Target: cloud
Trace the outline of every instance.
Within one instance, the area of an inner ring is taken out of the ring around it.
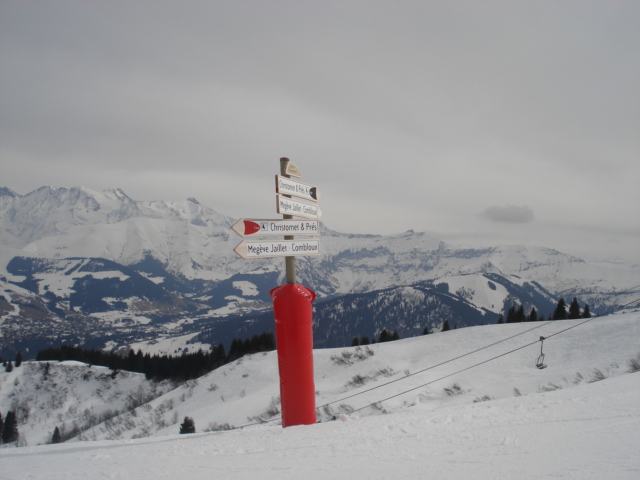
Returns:
[[[628,205],[640,205],[639,163],[640,95],[637,87],[640,2],[395,2],[372,0],[293,2],[286,0],[231,2],[167,1],[137,2],[0,2],[0,183],[22,194],[46,185],[103,189],[120,187],[135,200],[177,200],[192,197],[226,215],[274,217],[273,178],[282,156],[290,157],[303,173],[303,180],[321,188],[323,219],[331,229],[356,233],[392,234],[407,230],[497,236],[498,241],[569,247],[568,253],[587,245],[579,225],[596,225],[624,244],[634,260],[640,258],[637,247],[621,233],[629,229]],[[609,256],[608,242],[592,242],[595,256]],[[522,197],[523,179],[536,193]],[[525,200],[530,207],[506,206]]]
[[[534,220],[534,212],[530,207],[523,205],[524,206],[507,205],[505,206],[491,206],[484,210],[479,216],[482,218],[489,221],[503,223],[528,223]]]

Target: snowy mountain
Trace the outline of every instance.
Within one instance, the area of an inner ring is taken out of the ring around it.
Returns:
[[[145,345],[163,338],[182,337],[185,342],[173,350],[183,349],[200,332],[213,343],[230,342],[234,335],[255,334],[257,325],[272,325],[269,321],[260,322],[270,305],[269,290],[284,281],[284,263],[281,259],[241,260],[232,250],[241,239],[230,230],[234,220],[191,199],[181,202],[136,202],[119,189],[97,192],[89,189],[44,187],[22,196],[5,187],[0,190],[0,289],[1,350],[6,356],[18,349],[33,352],[64,340],[91,347]],[[318,292],[317,313],[318,345],[335,346],[347,344],[348,336],[375,335],[383,328],[399,329],[407,336],[421,332],[425,326],[438,330],[446,318],[462,326],[493,322],[515,301],[548,316],[558,297],[578,297],[582,305],[588,303],[592,312],[602,314],[637,299],[640,282],[640,267],[617,264],[595,265],[545,247],[503,246],[481,249],[455,247],[428,235],[411,231],[389,236],[342,234],[321,226],[322,256],[297,260],[298,280]],[[413,319],[398,323],[393,311],[403,311]],[[374,298],[385,307],[373,312],[369,306]]]
[[[2,246],[18,250],[25,256],[55,259],[71,257],[102,258],[124,265],[130,265],[142,261],[149,251],[170,272],[192,278],[220,279],[228,277],[228,273],[218,271],[237,257],[225,247],[231,234],[232,219],[199,204],[195,199],[179,202],[136,202],[119,189],[98,192],[83,188],[63,188],[43,187],[23,196],[11,194],[0,196],[0,226]]]
[[[6,444],[0,451],[3,478],[19,479],[124,477],[134,479],[187,475],[191,478],[246,478],[259,472],[262,478],[424,478],[425,470],[442,479],[537,478],[633,479],[640,469],[637,447],[640,436],[640,410],[636,407],[640,386],[639,360],[640,311],[590,319],[479,326],[362,347],[314,350],[316,402],[320,424],[282,429],[279,423],[279,393],[276,352],[252,354],[175,388],[153,387],[140,375],[73,363],[26,362],[11,372],[0,371],[0,411],[18,407],[22,413],[19,428],[21,449]],[[67,432],[75,428],[83,433],[59,445],[45,445],[55,427]],[[178,435],[179,425],[185,416],[194,418],[196,435]],[[534,367],[542,348],[547,368]],[[119,414],[105,413],[107,400]]]

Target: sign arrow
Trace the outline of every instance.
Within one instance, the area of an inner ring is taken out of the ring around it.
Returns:
[[[320,243],[318,239],[310,239],[308,240],[292,240],[270,241],[253,241],[243,240],[234,250],[238,255],[244,259],[250,259],[272,257],[303,256],[316,256],[320,255]]]
[[[311,185],[292,180],[276,174],[276,193],[294,196],[309,200],[314,202],[320,200],[320,193],[316,186]]]
[[[271,236],[294,235],[319,235],[319,221],[309,220],[255,219],[240,219],[231,227],[237,234],[244,237],[249,236]]]

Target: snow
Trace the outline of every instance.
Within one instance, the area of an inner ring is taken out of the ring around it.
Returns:
[[[76,281],[81,278],[88,277],[92,277],[100,280],[110,278],[116,278],[120,281],[124,281],[130,277],[118,271],[101,271],[99,272],[78,272],[68,275],[60,275],[59,272],[51,273],[43,273],[35,274],[34,277],[38,282],[40,293],[44,293],[46,291],[50,291],[59,297],[67,298],[74,292],[73,287]],[[74,263],[70,261],[69,264]]]
[[[154,399],[126,418],[131,429],[123,433],[120,440],[106,440],[100,424],[85,434],[91,441],[39,446],[27,439],[28,446],[0,448],[1,480],[106,478],[123,479],[173,478],[278,479],[381,479],[396,478],[481,479],[602,478],[631,479],[640,478],[640,457],[637,453],[640,440],[640,373],[628,373],[628,361],[640,355],[640,311],[588,320],[492,325],[467,328],[371,346],[372,356],[362,348],[315,350],[314,354],[317,406],[333,402],[328,408],[339,418],[333,421],[323,413],[320,424],[282,429],[275,421],[232,430],[177,436],[178,424],[167,419],[193,416],[198,431],[227,422],[236,426],[252,423],[247,417],[258,415],[278,393],[276,352],[249,355]],[[3,396],[8,396],[22,367],[10,373],[0,372],[0,404],[6,412]],[[534,365],[540,352],[539,336],[546,336],[543,346],[548,367],[539,371]],[[149,419],[163,417],[169,425],[149,431]],[[357,374],[369,379],[367,384],[355,387],[347,384]],[[351,353],[350,364],[338,365],[333,358]],[[460,394],[448,396],[444,391],[458,383]],[[349,404],[357,413],[340,412],[340,404]],[[146,426],[149,437],[133,439]],[[366,406],[380,400],[382,410]],[[591,383],[600,371],[605,378]],[[19,431],[29,436],[26,424]]]
[[[501,312],[504,306],[504,301],[509,294],[508,290],[503,286],[492,282],[482,275],[459,275],[448,277],[442,281],[448,284],[450,293],[456,293],[461,292],[463,297],[476,306],[497,313]],[[485,288],[488,283],[493,285],[494,288]]]
[[[134,324],[139,325],[145,325],[151,323],[152,320],[147,317],[141,315],[127,314],[124,318],[122,312],[118,311],[107,311],[105,312],[96,312],[92,313],[92,316],[99,319],[105,323],[110,323],[115,326],[119,324],[121,326],[123,325],[130,326]],[[120,300],[106,296],[103,300],[107,303],[112,304]],[[125,300],[131,300],[130,298]]]
[[[70,189],[43,187],[24,196],[6,197],[4,210],[0,210],[0,275],[6,275],[6,267],[11,258],[20,255],[54,259],[78,257],[87,258],[105,258],[124,265],[136,264],[149,253],[171,272],[192,279],[220,281],[239,273],[258,274],[262,271],[281,271],[282,260],[270,259],[247,262],[232,252],[240,239],[230,231],[234,220],[190,199],[180,202],[156,201],[134,201],[120,190],[95,191],[83,187]],[[624,289],[640,284],[639,266],[610,262],[591,264],[548,248],[525,246],[500,246],[479,250],[449,245],[428,234],[410,231],[397,235],[355,235],[335,232],[322,225],[322,257],[299,259],[300,272],[305,273],[305,267],[313,266],[326,285],[322,288],[311,285],[320,296],[370,291],[427,280],[439,281],[452,276],[490,272],[502,274],[514,282],[537,281],[552,293],[575,289],[607,292]],[[634,299],[620,298],[621,305]],[[161,283],[162,277],[152,277],[152,281]],[[251,292],[250,284],[240,290]],[[59,285],[60,293],[65,291],[65,285]]]
[[[191,334],[166,338],[160,337],[153,340],[130,344],[130,348],[137,352],[139,349],[151,355],[179,355],[187,351],[191,353],[195,353],[199,350],[208,351],[211,345],[198,342],[189,343],[197,334]]]
[[[241,290],[243,296],[255,296],[259,293],[257,288],[255,284],[251,282],[247,281],[233,281],[232,284],[234,288]]]

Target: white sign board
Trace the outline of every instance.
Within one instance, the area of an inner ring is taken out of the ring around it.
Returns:
[[[301,256],[315,256],[320,255],[320,242],[316,239],[308,240],[256,241],[242,241],[234,250],[238,255],[245,259],[272,257]]]
[[[307,235],[319,235],[319,222],[316,220],[286,220],[278,219],[274,220],[262,219],[241,219],[232,226],[233,230],[241,236],[249,236],[256,237],[260,236]]]
[[[276,193],[293,196],[314,202],[320,200],[320,193],[316,186],[303,183],[280,176],[276,174]]]
[[[320,208],[316,205],[298,201],[285,197],[281,195],[277,195],[277,213],[302,217],[306,218],[317,219],[321,218],[321,213]]]

